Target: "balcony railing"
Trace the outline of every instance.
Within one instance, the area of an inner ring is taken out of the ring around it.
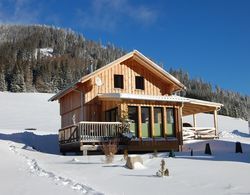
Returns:
[[[107,140],[111,138],[117,138],[123,132],[122,123],[120,122],[97,122],[83,121],[73,125],[69,126],[59,130],[59,140],[60,144],[64,144],[69,143],[82,141],[83,142],[101,142]]]

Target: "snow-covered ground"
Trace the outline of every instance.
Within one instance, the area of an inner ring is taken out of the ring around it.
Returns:
[[[69,194],[250,194],[250,137],[249,132],[241,128],[241,124],[238,126],[233,126],[235,119],[226,118],[226,124],[229,128],[231,123],[231,128],[223,130],[224,121],[219,118],[220,130],[220,139],[216,140],[196,141],[192,141],[186,142],[183,148],[183,152],[177,152],[175,158],[169,158],[167,153],[159,153],[156,158],[151,154],[142,154],[143,166],[139,166],[134,170],[127,169],[122,155],[116,155],[112,164],[105,163],[104,155],[78,156],[62,156],[58,154],[57,137],[56,132],[60,125],[59,112],[59,107],[57,103],[46,102],[52,94],[22,94],[0,93],[0,152],[2,155],[0,162],[0,179],[1,183],[0,194],[60,194],[64,195]],[[156,172],[160,169],[160,163],[163,158],[169,171],[171,176],[162,178],[156,176]],[[242,144],[243,153],[235,153],[235,142],[239,140]],[[210,143],[212,155],[204,155],[205,143]],[[24,128],[36,128],[36,131],[25,131]],[[191,148],[194,155],[190,156]]]
[[[229,132],[235,130],[237,130],[246,133],[250,133],[248,125],[248,121],[247,121],[240,119],[228,117],[226,116],[218,115],[218,126],[219,132],[225,131]],[[214,122],[213,115],[211,114],[205,114],[201,113],[203,114],[197,114],[196,116],[196,120],[197,126],[204,127],[212,127],[214,126]],[[193,116],[191,115],[189,116],[183,117],[183,122],[186,122],[191,124],[192,126],[193,124]]]
[[[50,132],[57,133],[60,127],[60,123],[59,106],[58,102],[48,102],[48,99],[55,94],[41,93],[16,93],[0,92],[0,129],[21,130],[28,128],[35,128],[39,131],[45,131]]]

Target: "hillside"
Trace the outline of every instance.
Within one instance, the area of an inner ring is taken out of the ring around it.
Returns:
[[[199,99],[208,101],[219,102],[223,104],[224,105],[219,112],[219,114],[236,118],[241,118],[249,121],[249,127],[250,125],[250,96],[244,95],[242,95],[236,92],[221,89],[219,86],[213,86],[209,83],[205,82],[201,79],[200,78],[196,79],[192,79],[190,78],[188,73],[180,69],[181,70],[174,70],[170,68],[169,72],[182,82],[187,88],[187,90],[185,91],[180,92],[179,95],[191,98]]]
[[[168,152],[158,153],[156,157],[152,153],[144,154],[138,154],[143,160],[143,165],[137,167],[133,170],[126,168],[123,155],[115,155],[114,161],[110,164],[105,163],[105,155],[93,155],[85,156],[72,154],[65,156],[59,154],[58,139],[57,129],[60,127],[59,110],[59,104],[56,102],[48,102],[47,99],[54,94],[42,93],[18,93],[0,92],[0,106],[1,110],[0,115],[1,120],[0,127],[0,151],[2,155],[0,170],[1,172],[0,177],[2,184],[0,190],[0,194],[10,194],[14,195],[25,194],[29,195],[36,194],[59,194],[63,195],[76,194],[146,194],[144,195],[154,194],[249,194],[250,190],[249,184],[250,174],[249,176],[250,150],[250,137],[247,127],[247,122],[242,120],[228,117],[220,116],[218,121],[220,130],[219,139],[213,140],[198,140],[185,142],[183,148],[183,152],[175,152],[176,156],[175,158],[168,157]],[[162,178],[155,175],[160,168],[162,158],[166,162],[166,166],[169,170],[171,176]],[[208,126],[212,124],[212,116],[197,116],[198,125],[203,125]],[[235,141],[241,142],[243,153],[235,153]],[[204,154],[204,150],[207,143],[211,145],[212,156]],[[35,128],[38,130],[32,131],[24,131],[24,128]],[[184,121],[189,122],[189,118],[185,116]],[[193,156],[190,156],[190,149],[193,149]],[[138,186],[135,188],[130,186]],[[181,185],[185,186],[180,188]]]
[[[112,44],[102,45],[102,43],[85,39],[83,35],[68,29],[62,29],[50,26],[34,25],[29,26],[19,25],[0,25],[0,91],[23,92],[31,92],[54,93],[64,88],[84,75],[103,66],[125,54],[123,50],[113,46]],[[219,113],[224,115],[250,120],[250,97],[222,89],[218,85],[214,91],[212,86],[208,83],[204,82],[200,79],[190,79],[188,73],[178,70],[174,70],[170,69],[169,72],[175,76],[187,86],[187,91],[180,94],[188,97],[223,103],[225,105]]]
[[[92,70],[94,70],[118,58],[124,54],[123,50],[116,48],[110,44],[103,46],[102,44],[87,40],[80,34],[76,33],[71,30],[55,28],[56,27],[34,25],[30,26],[16,25],[0,25],[0,91],[23,92],[56,92],[64,88],[69,84],[75,81]]]

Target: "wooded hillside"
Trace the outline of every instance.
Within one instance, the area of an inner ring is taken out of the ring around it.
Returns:
[[[36,25],[27,26],[21,25],[0,25],[0,91],[23,92],[57,92],[72,83],[76,81],[84,75],[103,66],[125,54],[125,51],[116,47],[111,44],[103,45],[99,42],[90,41],[85,39],[82,34],[77,33],[70,30],[48,26]],[[187,87],[187,91],[179,95],[195,98],[223,103],[224,105],[219,114],[247,119],[250,119],[250,97],[241,95],[237,93],[221,89],[219,86],[214,87],[200,79],[190,79],[188,74],[180,70],[176,70],[170,69],[169,72],[175,76]]]
[[[110,44],[104,46],[100,43],[97,43],[93,41],[87,40],[81,35],[70,30],[61,29],[47,26],[34,26],[0,25],[0,91],[25,92],[35,91],[42,92],[56,92],[64,88],[69,84],[75,81],[93,69],[94,70],[118,58],[124,54],[123,50],[116,48]]]
[[[240,94],[232,91],[226,90],[221,89],[219,86],[213,86],[209,83],[205,82],[201,79],[190,79],[189,74],[180,69],[181,70],[174,70],[170,68],[169,73],[173,75],[178,79],[187,87],[187,91],[182,91],[179,95],[192,98],[204,100],[209,101],[218,102],[224,104],[223,108],[219,111],[219,115],[220,114],[237,118],[241,118],[250,121],[250,96]]]

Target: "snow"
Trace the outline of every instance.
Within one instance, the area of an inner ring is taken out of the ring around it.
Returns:
[[[53,48],[37,48],[39,49],[35,49],[35,58],[37,59],[38,52],[39,52],[41,57],[53,57]]]
[[[126,162],[122,154],[114,156],[114,161],[110,164],[105,163],[103,155],[78,156],[73,155],[63,156],[58,153],[57,138],[58,138],[56,133],[60,122],[58,110],[59,110],[59,105],[47,101],[53,94],[24,94],[0,93],[1,120],[0,125],[0,152],[2,157],[0,161],[0,177],[1,183],[0,194],[25,194],[29,195],[34,194],[112,194],[194,194],[250,194],[250,187],[249,183],[250,177],[250,136],[248,131],[244,129],[245,121],[237,119],[219,117],[220,131],[220,138],[215,140],[198,140],[185,142],[182,152],[175,152],[176,158],[169,158],[167,152],[163,153],[158,153],[156,157],[152,154],[139,154],[143,160],[143,165],[139,163],[135,165],[136,169],[132,170],[125,167]],[[165,160],[170,176],[166,177],[157,177],[156,172],[160,169],[161,159]],[[235,153],[235,142],[241,141],[243,153]],[[205,146],[209,142],[212,153],[212,156],[204,154]],[[28,127],[33,127],[38,130],[33,131],[24,131]],[[196,121],[205,123],[202,118]],[[190,155],[191,149],[193,150],[193,156]],[[236,120],[238,126],[234,126]]]
[[[238,130],[244,133],[250,133],[248,123],[249,122],[238,118],[233,118],[225,116],[219,115],[218,116],[218,126],[219,132],[221,131],[225,131],[229,132],[231,131]],[[197,113],[196,118],[197,127],[201,126],[202,127],[212,127],[214,126],[214,122],[213,115],[211,114],[198,114]],[[193,125],[193,116],[191,115],[189,116],[183,117],[183,123],[187,122]]]
[[[18,93],[0,92],[0,106],[1,110],[0,115],[0,129],[19,130],[17,131],[23,130],[27,128],[35,128],[39,131],[45,131],[53,133],[57,133],[60,127],[60,123],[59,104],[56,102],[48,102],[48,99],[55,94],[43,93]]]
[[[134,165],[134,169],[145,169],[146,167],[144,165],[139,162],[135,162]]]

